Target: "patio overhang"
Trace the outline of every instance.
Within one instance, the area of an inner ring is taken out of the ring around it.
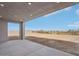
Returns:
[[[70,6],[77,4],[77,2],[59,2],[61,3],[53,2],[30,2],[32,3],[26,2],[0,2],[0,19],[5,21],[12,22],[21,22],[25,21],[23,22],[28,21],[34,19],[38,17],[43,16],[52,12],[54,12],[58,10],[63,9]]]

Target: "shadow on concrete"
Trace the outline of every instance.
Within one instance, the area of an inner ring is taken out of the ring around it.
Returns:
[[[66,52],[76,55],[79,55],[79,43],[72,42],[60,40],[52,39],[41,38],[35,37],[30,37],[32,36],[26,38],[26,39],[36,42],[38,42],[39,43],[47,46],[50,47],[60,50]]]

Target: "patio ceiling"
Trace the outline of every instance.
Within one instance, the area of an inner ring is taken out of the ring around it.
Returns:
[[[75,4],[76,4],[78,3],[68,2],[62,2],[58,3],[54,2],[30,2],[32,3],[24,2],[0,2],[0,19],[6,21],[19,22],[28,21],[41,16],[45,15],[49,13],[54,12],[61,9],[71,6]]]

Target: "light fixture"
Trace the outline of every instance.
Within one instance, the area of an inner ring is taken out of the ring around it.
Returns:
[[[1,16],[0,16],[1,19],[3,17]]]
[[[30,16],[32,17],[34,15],[31,14]]]
[[[57,2],[55,3],[59,3],[61,2]]]
[[[1,7],[4,7],[4,4],[0,4]]]
[[[29,2],[28,1],[28,5],[31,5],[33,3]]]

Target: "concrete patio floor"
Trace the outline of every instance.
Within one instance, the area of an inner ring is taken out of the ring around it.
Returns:
[[[11,40],[13,41],[9,41],[4,43],[0,45],[0,56],[73,56],[73,55],[59,50],[57,50],[53,48],[48,47],[34,42],[27,40]]]

